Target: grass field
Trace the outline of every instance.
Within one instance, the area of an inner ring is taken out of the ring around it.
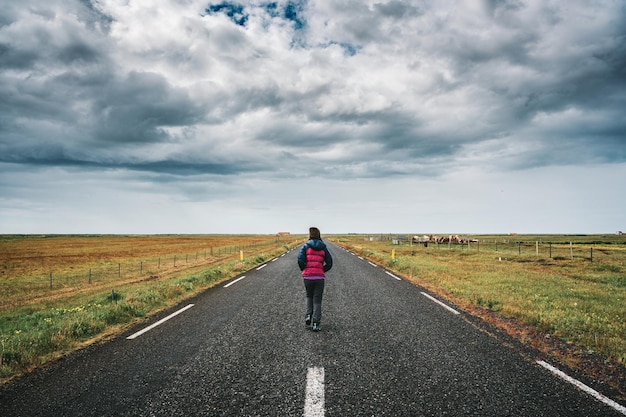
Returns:
[[[210,264],[243,250],[273,245],[280,242],[276,236],[229,236],[225,235],[207,236],[118,236],[53,236],[0,236],[0,288],[5,296],[0,302],[0,307],[41,296],[50,297],[50,290],[61,292],[68,289],[72,291],[99,283],[104,283],[162,274],[173,269],[183,269],[195,265]]]
[[[85,344],[114,333],[122,328],[267,260],[302,242],[306,236],[217,236],[0,236],[0,291],[4,296],[0,303],[0,378],[4,381]],[[391,235],[340,235],[330,239],[447,298],[468,311],[483,318],[500,325],[516,337],[538,349],[553,349],[555,339],[570,347],[565,358],[575,369],[578,356],[597,354],[606,360],[600,366],[619,366],[623,371],[626,358],[626,237],[613,235],[573,236],[473,236],[479,241],[468,244],[417,244]],[[532,337],[529,328],[543,334],[543,343]],[[624,378],[616,382],[624,392]]]
[[[589,236],[475,236],[478,241],[469,245],[447,244],[419,244],[385,235],[348,235],[332,237],[334,241],[351,250],[446,298],[472,313],[492,322],[533,347],[547,352],[555,349],[557,340],[567,351],[549,353],[565,355],[561,359],[574,368],[585,368],[584,358],[601,356],[600,365],[609,367],[611,363],[622,372],[612,384],[625,394],[626,382],[623,378],[626,361],[626,236],[607,235]]]
[[[4,382],[83,345],[108,336],[137,321],[142,319],[286,251],[303,240],[304,236],[272,236],[268,235],[214,236],[0,236],[0,292],[3,296],[0,302],[0,379]]]

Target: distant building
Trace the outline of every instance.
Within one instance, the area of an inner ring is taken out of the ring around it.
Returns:
[[[279,236],[290,235],[290,232],[278,232],[277,235]]]

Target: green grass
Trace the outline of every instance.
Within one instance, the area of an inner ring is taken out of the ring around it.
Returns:
[[[587,351],[598,353],[615,362],[626,364],[626,243],[624,236],[514,236],[516,241],[526,241],[522,254],[518,255],[519,243],[508,246],[500,244],[496,253],[495,245],[475,244],[470,249],[456,245],[428,245],[409,245],[408,241],[400,245],[392,245],[390,241],[369,241],[360,236],[334,236],[335,241],[363,255],[416,282],[443,294],[461,305],[484,307],[506,318],[512,318]],[[569,241],[576,241],[573,260],[570,256]],[[548,241],[552,242],[553,258],[549,258],[546,246]],[[602,256],[587,257],[591,247]],[[489,237],[501,240],[514,238],[510,236]],[[539,247],[540,255],[536,255],[537,241],[544,241]],[[392,249],[395,253],[395,259],[391,258]]]
[[[222,262],[193,272],[186,270],[175,272],[158,280],[115,286],[114,281],[109,289],[86,293],[79,292],[38,302],[0,311],[0,379],[4,382],[84,345],[118,332],[135,322],[173,305],[261,263],[272,257],[284,252],[290,246],[282,244],[277,244],[255,257],[242,262],[236,253]]]

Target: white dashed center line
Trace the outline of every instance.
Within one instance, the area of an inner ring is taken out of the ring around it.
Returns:
[[[306,393],[304,409],[304,417],[323,417],[325,412],[324,403],[324,367],[312,367],[308,368],[307,377]]]

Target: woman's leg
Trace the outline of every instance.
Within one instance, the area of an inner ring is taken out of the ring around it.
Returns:
[[[306,316],[308,323],[311,319],[313,314],[314,305],[314,301],[313,303],[315,290],[314,282],[311,280],[304,279],[304,283],[306,292]]]
[[[315,284],[313,294],[313,306],[312,319],[313,323],[320,323],[322,315],[322,302],[324,287],[324,279],[315,280]]]

